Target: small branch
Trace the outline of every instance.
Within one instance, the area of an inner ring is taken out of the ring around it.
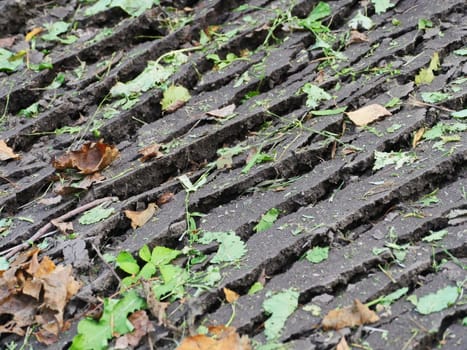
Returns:
[[[96,246],[92,243],[91,244],[92,248],[93,248],[97,255],[101,260],[107,268],[109,268],[111,272],[116,278],[119,282],[120,285],[122,281],[121,279],[110,264],[106,261],[104,257]]]
[[[71,218],[83,212],[93,208],[101,204],[109,201],[113,201],[119,198],[115,197],[106,197],[99,199],[95,200],[77,208],[55,219],[50,220],[50,221],[35,233],[32,237],[20,244],[0,253],[0,255],[4,255],[7,259],[11,257],[20,251],[27,248],[36,241],[45,235],[48,231],[54,227],[52,220],[56,222],[61,222]]]

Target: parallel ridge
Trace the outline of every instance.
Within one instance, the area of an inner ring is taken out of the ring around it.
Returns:
[[[467,208],[465,194],[467,147],[466,134],[443,150],[433,147],[435,142],[423,142],[412,150],[413,133],[422,127],[429,128],[441,121],[451,122],[447,110],[411,104],[410,95],[419,99],[422,91],[446,91],[451,95],[442,106],[454,110],[462,109],[467,93],[464,85],[455,82],[464,76],[467,59],[452,52],[466,45],[465,2],[458,0],[443,1],[443,6],[431,6],[427,0],[391,1],[397,6],[382,15],[367,11],[374,23],[368,43],[344,46],[342,52],[348,59],[329,64],[311,33],[279,27],[273,33],[278,42],[268,45],[278,8],[304,18],[317,3],[313,1],[296,1],[292,9],[283,1],[169,1],[173,6],[193,8],[191,21],[179,28],[167,28],[161,8],[154,7],[135,19],[116,8],[87,18],[76,2],[69,3],[64,19],[76,21],[94,35],[110,27],[109,34],[98,41],[78,41],[70,46],[58,45],[50,47],[54,69],[36,73],[29,71],[0,76],[0,111],[6,111],[7,122],[0,138],[25,156],[18,162],[2,163],[0,183],[2,215],[32,218],[34,223],[15,220],[10,233],[0,241],[2,251],[22,242],[51,220],[92,199],[115,195],[120,200],[112,205],[118,214],[90,227],[72,221],[78,236],[74,241],[50,237],[47,254],[72,264],[86,285],[75,302],[78,306],[114,291],[117,283],[107,267],[97,258],[91,244],[115,254],[124,249],[134,253],[144,244],[182,248],[186,242],[178,239],[185,229],[185,192],[176,178],[184,173],[194,181],[206,171],[205,165],[216,161],[218,148],[240,146],[275,154],[275,161],[254,166],[248,173],[242,172],[247,161],[248,150],[234,157],[230,169],[213,169],[206,184],[190,197],[189,210],[206,214],[198,223],[201,229],[216,231],[234,230],[246,243],[249,250],[240,268],[225,268],[220,285],[184,305],[171,305],[171,321],[180,325],[185,319],[223,325],[231,318],[231,307],[221,302],[223,286],[241,294],[233,326],[257,340],[264,341],[262,326],[267,317],[261,306],[268,293],[294,287],[300,294],[300,307],[291,315],[279,340],[296,348],[326,349],[336,345],[340,338],[330,339],[316,326],[327,311],[351,303],[355,297],[366,303],[404,286],[419,297],[456,281],[457,265],[438,270],[433,267],[452,255],[465,264],[465,223],[451,223],[447,217],[454,210]],[[108,178],[80,198],[66,197],[59,205],[45,207],[35,201],[48,191],[55,172],[50,163],[51,157],[94,137],[89,130],[77,136],[53,134],[55,129],[76,124],[82,117],[101,122],[100,137],[117,145],[122,157],[103,173]],[[127,82],[142,72],[148,63],[173,50],[194,48],[207,25],[220,25],[224,34],[237,28],[235,35],[205,51],[191,50],[189,59],[169,81],[189,88],[192,99],[172,114],[161,111],[162,91],[154,88],[144,93],[130,110],[121,110],[111,119],[105,118],[99,108],[112,105],[108,93],[117,81]],[[436,345],[447,328],[461,335],[456,324],[467,312],[462,305],[426,317],[416,313],[410,303],[402,299],[393,304],[391,316],[361,333],[352,330],[351,337],[356,343],[366,342],[373,347],[421,349]],[[313,118],[305,104],[306,96],[298,91],[306,83],[315,83],[334,95],[332,100],[320,104],[320,110],[344,106],[351,110],[373,103],[385,104],[397,97],[403,102],[391,109],[393,115],[366,128],[354,128],[342,114]],[[160,208],[155,221],[133,231],[121,212],[155,201],[165,192],[174,192],[174,199]],[[361,9],[357,0],[329,0],[334,15],[329,27],[338,33],[348,31],[348,23]],[[414,151],[419,159],[413,164],[374,171],[374,152]],[[396,264],[391,253],[373,254],[373,249],[384,247],[390,226],[398,244],[411,243],[404,266]],[[416,87],[413,79],[437,51],[442,66],[431,85]],[[230,52],[240,55],[244,48],[254,53],[247,60],[238,60],[222,70],[215,70],[206,55],[213,52],[223,57]],[[143,163],[138,160],[138,148],[156,142],[166,145],[164,157]],[[330,246],[329,260],[315,266],[302,258],[305,251],[314,246]],[[253,227],[270,208],[280,209],[280,218],[268,231],[255,233]],[[449,235],[436,249],[421,240],[432,230],[448,229]],[[37,101],[47,107],[37,117],[24,121],[16,113]],[[235,103],[235,117],[221,122],[205,113]],[[438,188],[439,204],[420,209],[416,201]],[[268,277],[265,289],[253,296],[246,293],[263,271]],[[65,73],[68,82],[56,92],[44,90],[59,72]],[[417,23],[422,17],[440,26],[442,33],[418,30]],[[156,333],[157,346],[170,349],[165,330]],[[81,79],[71,78],[83,61],[90,69]],[[306,304],[319,305],[323,313],[318,317],[306,312]],[[8,26],[9,34],[26,31],[12,21]],[[410,333],[415,323],[435,332]],[[74,327],[57,349],[74,337]],[[423,218],[403,215],[421,210]],[[248,10],[240,12],[232,10],[247,3]],[[209,255],[215,247],[197,247]],[[281,191],[272,191],[270,185],[277,185]],[[389,133],[393,124],[401,127]],[[257,95],[245,99],[252,90]],[[387,331],[389,342],[381,336]],[[255,22],[244,21],[249,15]],[[396,17],[400,25],[391,24]]]

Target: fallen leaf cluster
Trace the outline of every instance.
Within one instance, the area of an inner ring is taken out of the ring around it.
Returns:
[[[72,169],[76,169],[82,174],[93,174],[103,169],[109,165],[118,157],[119,153],[118,149],[114,146],[100,142],[90,142],[83,144],[80,150],[68,152],[53,161],[53,165],[57,170]]]
[[[20,336],[25,336],[25,328],[38,324],[40,329],[34,334],[39,341],[46,344],[51,344],[57,341],[59,333],[67,329],[69,325],[63,319],[65,306],[71,298],[80,289],[80,284],[72,275],[72,266],[55,265],[53,261],[46,256],[39,260],[37,248],[19,255],[8,270],[0,271],[0,320],[0,333],[14,333]]]
[[[208,334],[199,334],[185,338],[176,350],[227,350],[225,349],[234,350],[251,350],[250,339],[246,336],[240,336],[234,327],[218,326],[213,326],[208,328]]]

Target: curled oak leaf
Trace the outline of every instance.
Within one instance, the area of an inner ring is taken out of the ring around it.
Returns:
[[[149,203],[146,209],[142,211],[137,211],[125,210],[124,213],[131,221],[131,228],[136,229],[137,227],[141,227],[149,221],[153,216],[156,212],[158,208],[156,204],[154,203]]]
[[[174,196],[175,196],[173,192],[166,192],[164,193],[158,197],[157,201],[157,205],[160,206],[165,204],[173,200]]]
[[[15,160],[20,158],[20,155],[14,153],[13,149],[8,146],[4,140],[0,140],[0,160],[4,161],[6,160],[15,159]]]
[[[142,155],[140,159],[141,162],[144,162],[150,159],[163,157],[164,154],[160,151],[161,145],[156,143],[152,144],[139,150],[138,153]]]
[[[191,350],[195,349],[200,350],[223,350],[227,349],[244,350],[251,350],[250,339],[246,336],[240,336],[234,327],[218,326],[208,328],[209,333],[207,335],[201,334],[188,337],[184,339],[176,350]]]
[[[378,315],[373,311],[369,309],[366,305],[362,304],[358,299],[355,299],[353,305],[340,309],[335,309],[330,311],[323,319],[321,324],[324,330],[337,330],[348,327],[353,327],[377,322],[379,319]]]
[[[68,152],[54,160],[52,164],[57,170],[61,170],[73,168],[78,170],[83,174],[92,174],[103,169],[109,165],[118,157],[119,153],[118,149],[114,146],[100,142],[90,142],[83,145],[80,150]]]
[[[354,43],[358,43],[367,42],[369,41],[367,35],[364,33],[360,33],[359,31],[355,30],[351,30],[349,40],[347,41],[347,45],[350,45]]]

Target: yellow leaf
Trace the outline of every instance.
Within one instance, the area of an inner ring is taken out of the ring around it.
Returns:
[[[223,289],[226,299],[228,303],[232,304],[240,297],[239,294],[227,288],[223,288]]]
[[[422,138],[425,132],[425,128],[421,127],[423,128],[418,129],[414,134],[412,142],[412,148],[415,148]]]
[[[25,39],[26,42],[28,42],[32,40],[33,38],[39,34],[44,31],[44,28],[40,27],[36,27],[34,28],[26,34]]]

